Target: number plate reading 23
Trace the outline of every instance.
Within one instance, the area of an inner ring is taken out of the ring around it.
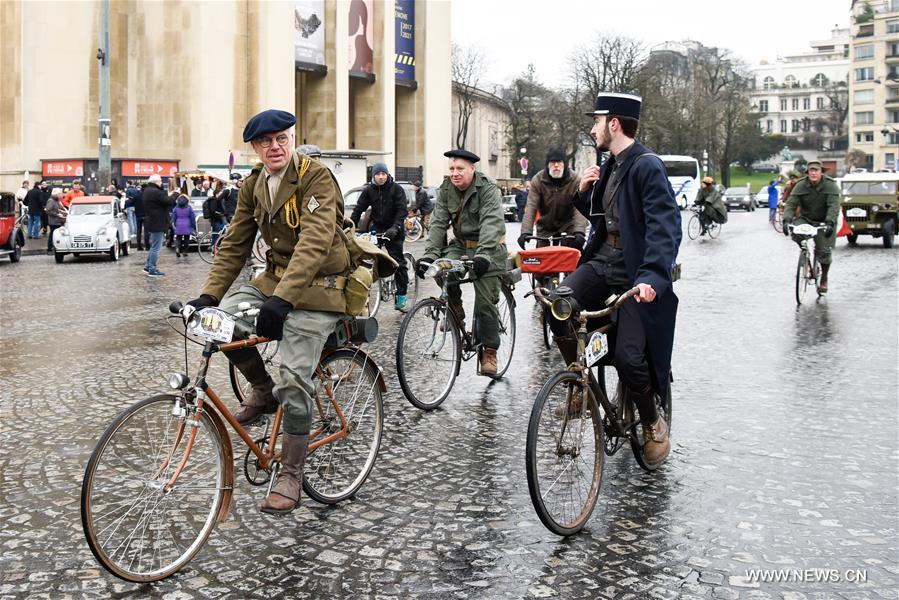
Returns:
[[[601,332],[594,332],[591,337],[586,349],[586,358],[587,366],[591,367],[596,364],[599,360],[607,354],[609,350],[608,341],[606,334]]]
[[[204,308],[199,314],[198,318],[192,318],[188,329],[194,335],[214,341],[222,342],[226,343],[232,341],[235,324],[231,316],[224,312],[218,309],[208,308]]]

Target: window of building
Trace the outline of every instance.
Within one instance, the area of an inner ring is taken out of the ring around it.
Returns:
[[[874,79],[874,71],[873,67],[855,68],[855,81],[865,81]]]
[[[774,78],[770,76],[766,76],[763,81],[763,88],[767,90],[767,89],[771,89],[775,86],[775,82]]]
[[[899,33],[899,19],[892,20],[886,20],[887,33]]]
[[[874,138],[873,132],[860,132],[856,134],[856,143],[869,143],[873,142]]]
[[[787,75],[784,80],[784,85],[788,88],[798,87],[798,83],[796,77],[792,75]]]
[[[889,65],[887,73],[887,79],[899,79],[899,65]]]
[[[869,37],[874,35],[874,23],[869,23],[860,26],[856,37]]]
[[[827,83],[828,79],[823,73],[818,73],[811,81],[812,85],[816,87],[823,87]]]
[[[767,113],[768,111],[768,100],[762,100],[760,101],[759,102],[759,112],[763,113]]]
[[[791,132],[794,133],[799,133],[800,131],[800,121],[797,119],[793,119],[791,125],[792,125]]]
[[[887,123],[899,123],[899,110],[887,110]]]
[[[804,98],[803,101],[803,110],[809,110],[811,105],[811,102],[810,98]]]
[[[768,119],[766,122],[766,131],[769,133],[773,132],[773,120]]]
[[[781,99],[780,102],[780,109],[782,112],[787,110],[787,100],[785,99]]]
[[[787,131],[787,120],[783,119],[781,120],[780,121],[780,132],[782,133],[786,133]]]
[[[825,107],[825,98],[819,96],[816,100],[816,108],[820,110],[824,109]]]
[[[874,90],[859,90],[854,92],[853,99],[853,103],[857,105],[872,104],[874,103]]]
[[[792,110],[796,111],[799,110],[799,99],[797,98],[793,98],[791,104]]]
[[[896,145],[899,144],[899,133],[890,133],[888,137],[888,144],[892,145]]]
[[[874,56],[874,44],[863,44],[855,47],[855,59],[857,60],[873,58]]]
[[[895,57],[899,56],[899,42],[892,42],[887,44],[887,57]]]
[[[894,153],[885,153],[885,168],[891,168],[896,169],[896,161]]]
[[[873,111],[868,111],[864,112],[854,112],[854,125],[865,125],[874,123],[874,115]]]

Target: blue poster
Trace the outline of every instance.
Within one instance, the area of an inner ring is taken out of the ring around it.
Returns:
[[[395,78],[399,80],[415,80],[414,6],[414,0],[395,0]]]

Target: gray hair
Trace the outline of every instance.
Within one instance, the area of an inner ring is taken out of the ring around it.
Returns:
[[[162,182],[161,177],[159,174],[152,174],[154,175],[150,175],[148,179],[148,183],[160,184],[160,186]]]

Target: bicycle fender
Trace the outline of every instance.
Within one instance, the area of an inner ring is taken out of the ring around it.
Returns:
[[[224,490],[222,505],[217,516],[217,523],[224,523],[230,516],[230,506],[232,501],[234,486],[234,471],[233,448],[228,431],[221,417],[215,409],[211,402],[204,402],[203,409],[213,422],[222,441],[224,453],[225,468],[224,471],[224,479],[222,483]]]

